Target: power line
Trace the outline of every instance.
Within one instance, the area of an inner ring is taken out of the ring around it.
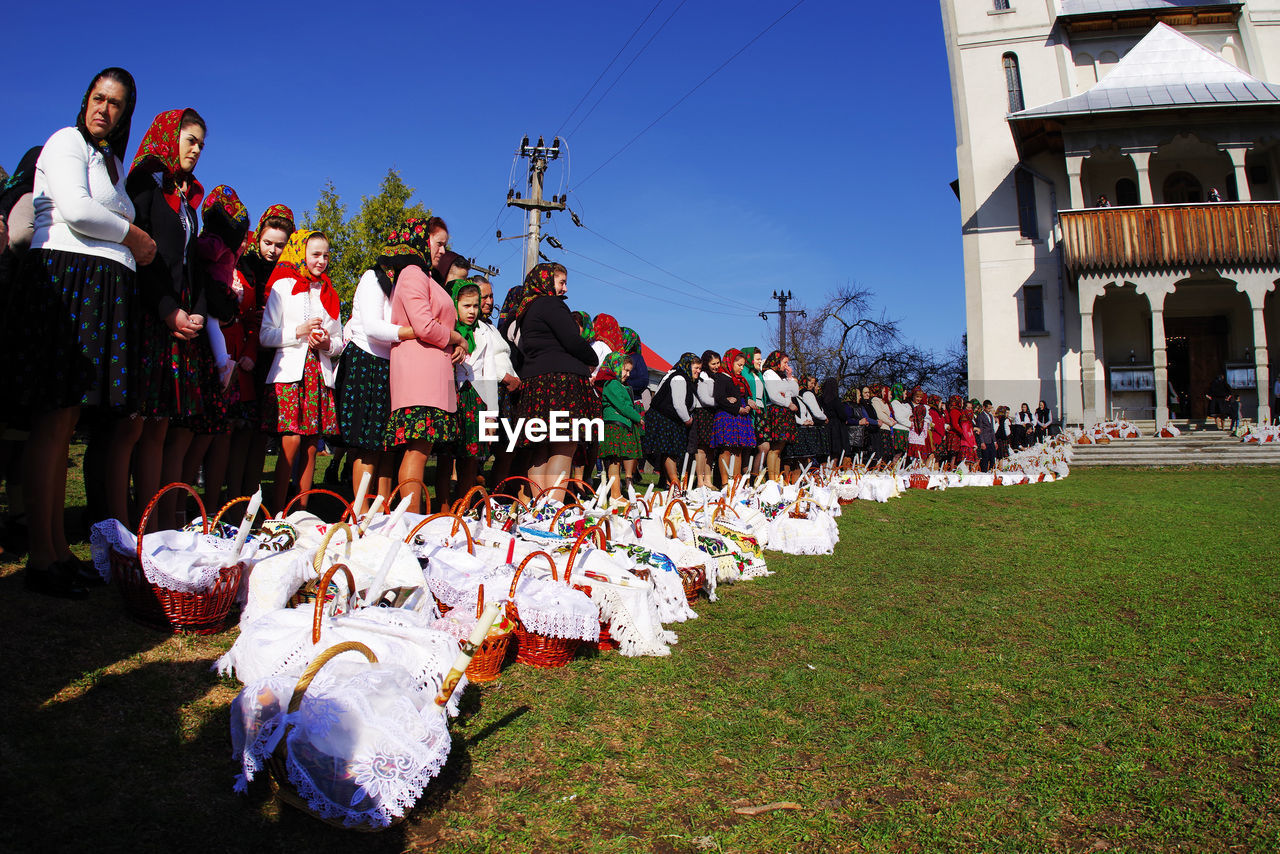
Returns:
[[[595,87],[603,78],[659,7],[666,0],[658,0],[622,46],[593,82],[562,122],[553,136],[559,136],[560,132],[584,102]]]
[[[654,32],[640,49],[631,59],[609,86],[601,95],[588,111],[577,123],[568,135],[574,135],[609,93],[656,38],[675,15],[688,0],[682,0],[679,4]]]
[[[636,275],[598,260],[566,248],[560,247],[560,251],[570,254],[613,271],[653,286],[680,294],[682,291]],[[661,297],[657,297],[645,292],[633,290],[612,282],[606,283],[647,297],[683,307],[729,316],[748,317],[754,316],[757,312],[723,311],[681,303]]]
[[[680,303],[642,291],[630,288],[608,280],[580,271],[575,271],[574,275],[580,275],[593,280],[648,299],[665,303],[693,311],[737,317],[748,317],[749,315],[717,311],[701,306],[693,306]]]
[[[758,40],[805,2],[805,0],[797,0],[797,2],[744,45],[673,104],[645,127],[585,178],[578,186],[587,181],[620,155],[659,122],[680,105]]]
[[[709,288],[678,275],[648,260],[587,226],[583,225],[584,229],[610,244],[663,273],[700,290],[715,298],[740,305],[747,309],[754,311],[754,307],[743,301],[717,293]]]

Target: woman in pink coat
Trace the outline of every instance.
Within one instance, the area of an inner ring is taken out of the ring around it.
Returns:
[[[392,345],[390,357],[390,404],[392,411],[387,428],[387,447],[404,446],[405,451],[398,475],[400,481],[421,480],[433,443],[454,440],[458,434],[456,416],[457,400],[453,366],[468,355],[462,337],[455,329],[457,317],[452,297],[424,272],[439,261],[449,237],[444,220],[433,216],[423,229],[408,226],[400,230],[403,250],[423,255],[424,266],[407,265],[397,277],[391,303],[391,323],[412,329],[413,337]],[[417,491],[409,511],[420,512],[421,490]]]

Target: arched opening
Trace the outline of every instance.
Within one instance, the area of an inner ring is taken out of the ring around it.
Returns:
[[[1200,181],[1193,175],[1185,171],[1176,171],[1167,176],[1163,184],[1163,199],[1166,204],[1180,204],[1199,203],[1204,201],[1204,193]]]
[[[1018,59],[1014,53],[1005,53],[1002,59],[1008,98],[1008,111],[1012,113],[1022,111],[1025,106],[1022,89]]]
[[[1093,56],[1087,53],[1076,53],[1073,58],[1076,72],[1077,91],[1085,91],[1097,83],[1097,73]]]
[[[1117,183],[1122,180],[1130,180],[1136,192],[1137,172],[1132,160],[1116,146],[1094,149],[1082,165],[1081,176],[1086,202],[1095,206],[1104,206],[1103,196],[1107,205],[1120,205],[1126,203],[1119,200],[1116,190]],[[1137,204],[1136,199],[1127,204]]]
[[[1228,365],[1252,361],[1253,334],[1251,309],[1248,297],[1236,289],[1235,283],[1211,270],[1178,281],[1175,291],[1166,298],[1164,308],[1169,383],[1184,403],[1180,412],[1195,420],[1206,418],[1209,386],[1218,373],[1226,373]],[[1245,402],[1253,399],[1250,389]]]
[[[1106,369],[1106,399],[1105,410],[1106,417],[1153,418],[1155,414],[1153,352],[1150,304],[1146,296],[1138,293],[1134,284],[1118,281],[1106,286],[1102,295],[1096,300],[1094,309],[1095,327],[1101,334],[1100,357]]]

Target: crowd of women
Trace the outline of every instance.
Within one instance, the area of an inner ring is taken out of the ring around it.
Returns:
[[[974,406],[889,387],[867,387],[856,402],[841,401],[836,380],[795,375],[787,355],[751,347],[684,354],[651,394],[638,335],[609,316],[570,312],[566,302],[568,273],[561,264],[539,264],[508,294],[496,318],[491,284],[447,248],[449,229],[442,218],[406,221],[388,232],[383,249],[357,283],[348,318],[329,275],[329,236],[298,227],[290,207],[272,204],[253,222],[232,186],[206,189],[195,176],[208,128],[197,110],[178,108],[156,115],[130,160],[128,147],[137,90],[130,73],[109,67],[92,78],[73,124],[26,154],[0,195],[0,280],[7,303],[5,424],[28,431],[22,458],[28,537],[26,585],[46,594],[79,598],[98,574],[71,553],[64,525],[69,444],[77,426],[88,433],[84,478],[91,521],[113,517],[133,527],[163,483],[203,479],[208,505],[258,490],[270,440],[278,442],[278,462],[266,505],[279,510],[294,494],[310,490],[321,438],[348,451],[352,482],[373,484],[357,513],[401,484],[417,513],[427,494],[423,473],[435,455],[437,507],[466,493],[491,455],[490,484],[523,474],[544,490],[603,464],[617,499],[646,459],[671,483],[711,484],[752,471],[778,478],[804,461],[850,454],[887,458],[897,454],[977,461]],[[532,441],[527,434],[481,442],[481,416],[550,421],[553,415],[604,421],[601,442]],[[1025,407],[1003,434],[1014,447],[1042,429]],[[169,497],[154,508],[151,524],[164,529],[182,524],[177,500]]]

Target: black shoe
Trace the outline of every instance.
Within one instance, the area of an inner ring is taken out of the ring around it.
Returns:
[[[67,569],[71,577],[82,585],[89,587],[100,586],[105,586],[106,582],[93,564],[74,555],[59,563]]]
[[[33,569],[29,563],[24,573],[24,586],[31,591],[54,597],[72,599],[83,599],[88,597],[88,590],[74,578],[74,572],[68,569],[64,564],[54,563],[42,569]]]

